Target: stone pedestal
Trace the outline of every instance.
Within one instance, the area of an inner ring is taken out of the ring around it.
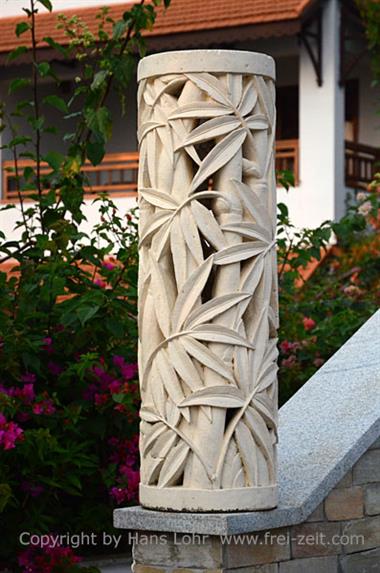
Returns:
[[[274,62],[269,56],[249,52],[201,50],[158,54],[143,59],[139,67],[139,128],[140,162],[139,178],[140,232],[139,322],[140,348],[139,362],[142,398],[141,421],[141,474],[140,499],[143,507],[187,511],[230,511],[274,508],[277,504],[276,463],[277,422],[276,331],[278,324],[275,237],[276,205],[273,149],[275,133],[274,86]]]

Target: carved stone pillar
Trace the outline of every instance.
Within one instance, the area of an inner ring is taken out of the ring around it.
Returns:
[[[276,331],[278,324],[277,299],[277,271],[275,245],[276,193],[273,150],[275,133],[274,84],[274,61],[264,54],[234,51],[198,50],[153,55],[143,59],[139,67],[139,128],[140,162],[139,176],[140,232],[139,321],[140,350],[139,363],[142,398],[141,421],[141,505],[151,508],[190,511],[230,511],[274,508],[277,504],[276,461],[277,424]]]

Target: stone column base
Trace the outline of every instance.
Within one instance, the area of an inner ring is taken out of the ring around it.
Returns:
[[[199,490],[187,489],[180,487],[160,488],[159,493],[159,506],[157,499],[157,488],[140,484],[140,501],[144,507],[149,508],[164,510],[170,507],[171,510],[178,511],[211,512],[216,511],[220,512],[227,511],[248,511],[268,509],[277,507],[278,502],[277,486],[256,487],[250,487],[216,490]]]

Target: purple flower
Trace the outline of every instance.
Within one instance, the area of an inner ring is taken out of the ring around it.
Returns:
[[[30,383],[32,384],[36,382],[36,375],[33,373],[26,373],[22,375],[21,374],[20,380],[25,383]]]

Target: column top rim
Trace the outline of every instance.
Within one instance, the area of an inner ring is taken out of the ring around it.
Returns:
[[[236,73],[260,75],[275,80],[275,63],[272,57],[263,53],[237,50],[212,50],[202,49],[200,50],[184,50],[178,51],[162,52],[144,57],[140,62],[138,66],[138,81],[151,77],[176,73],[199,73],[203,72],[216,73]]]

